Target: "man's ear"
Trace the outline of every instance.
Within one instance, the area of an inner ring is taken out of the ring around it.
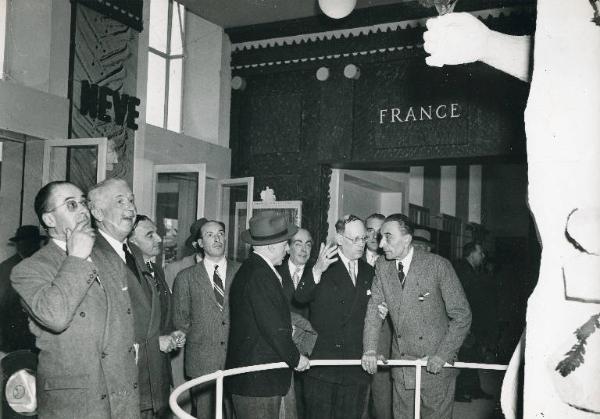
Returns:
[[[199,239],[198,240],[194,242],[195,247],[198,249],[203,249],[204,245],[203,247],[203,242],[201,238]]]
[[[95,206],[93,206],[90,208],[90,212],[93,218],[97,221],[102,222],[104,217],[103,216],[103,211],[99,208]]]
[[[44,223],[48,228],[52,228],[56,227],[56,221],[55,216],[51,213],[46,213],[42,214],[42,220]]]

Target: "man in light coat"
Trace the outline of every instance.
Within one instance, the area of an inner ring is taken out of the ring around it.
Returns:
[[[204,251],[204,260],[199,263],[180,272],[176,277],[174,284],[174,325],[188,336],[185,348],[185,374],[192,378],[224,369],[229,331],[229,292],[233,278],[241,264],[225,258],[226,242],[225,225],[220,221],[206,221],[193,239]],[[213,418],[215,413],[215,405],[214,382],[193,389],[193,400],[197,418]],[[227,414],[230,418],[230,409],[226,408]],[[226,407],[230,404],[226,402]]]
[[[36,338],[36,345],[39,349],[37,381],[38,417],[42,419],[88,419],[139,418],[138,378],[135,362],[133,317],[124,268],[114,265],[109,249],[99,246],[97,236],[91,227],[87,201],[78,187],[67,182],[52,182],[43,187],[35,198],[35,210],[41,225],[47,230],[51,240],[46,246],[14,268],[11,277],[13,287],[21,297],[32,320],[31,329]]]
[[[427,359],[427,368],[422,377],[421,392],[422,418],[448,419],[452,417],[456,375],[456,371],[449,368],[443,369],[444,364],[453,362],[471,324],[471,312],[462,287],[449,261],[437,255],[413,249],[412,243],[413,227],[407,217],[401,214],[393,214],[387,217],[381,229],[382,238],[380,244],[386,256],[378,260],[364,327],[364,353],[362,359],[363,368],[373,375],[377,370],[378,349],[377,344],[382,321],[379,315],[378,305],[386,302],[394,329],[394,338],[391,357],[403,359]],[[394,381],[393,410],[395,419],[408,419],[414,417],[415,372],[413,367],[395,367],[392,372]]]

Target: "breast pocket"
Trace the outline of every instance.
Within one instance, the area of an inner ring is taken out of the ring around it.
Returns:
[[[59,376],[49,377],[43,380],[42,387],[38,394],[39,400],[39,410],[45,412],[45,417],[65,419],[75,419],[85,417],[88,413],[88,394],[89,384],[88,375],[75,375],[73,376]]]

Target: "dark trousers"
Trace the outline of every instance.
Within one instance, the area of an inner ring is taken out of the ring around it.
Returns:
[[[365,413],[367,402],[369,388],[369,384],[355,384],[345,385],[327,382],[305,375],[304,380],[305,410],[305,419],[361,419]]]
[[[389,368],[379,368],[377,372],[373,377],[371,385],[370,398],[370,417],[376,419],[392,419],[392,385],[391,372]]]
[[[262,397],[254,397],[237,395],[233,394],[232,397],[233,406],[236,419],[278,419],[280,412],[282,400],[282,396]]]
[[[199,419],[211,419],[215,417],[216,409],[216,386],[214,382],[204,383],[191,389],[192,409],[192,415]],[[229,396],[224,393],[223,400],[223,417],[227,419],[233,418],[231,400]]]

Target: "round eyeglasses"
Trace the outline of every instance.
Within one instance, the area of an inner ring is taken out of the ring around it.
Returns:
[[[46,211],[48,213],[52,212],[59,208],[63,206],[66,206],[68,212],[75,212],[80,209],[80,207],[88,209],[88,201],[85,199],[83,199],[78,200],[70,198],[65,200],[62,204],[60,204],[53,208]]]

